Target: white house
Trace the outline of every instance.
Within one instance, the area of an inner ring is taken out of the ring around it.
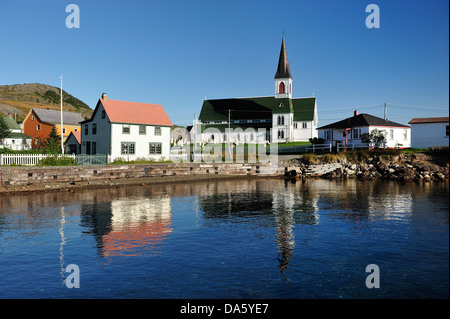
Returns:
[[[317,102],[315,97],[293,98],[292,89],[292,79],[285,45],[285,41],[283,36],[276,74],[274,78],[275,90],[275,96],[216,99],[205,99],[198,119],[194,123],[191,136],[195,142],[222,142],[251,143],[304,141],[308,141],[312,137],[317,137]]]
[[[10,133],[10,137],[2,139],[4,140],[0,142],[0,148],[8,148],[14,150],[27,150],[31,149],[31,137],[23,133],[20,127],[13,118],[5,116],[0,115],[3,119]]]
[[[397,123],[367,114],[359,114],[358,111],[354,111],[354,116],[340,121],[323,126],[318,128],[318,137],[324,139],[326,143],[332,143],[334,147],[338,144],[343,145],[354,145],[360,147],[362,143],[361,139],[361,135],[365,133],[369,133],[376,129],[385,133],[386,141],[385,147],[392,148],[409,148],[411,145],[411,129],[409,126]]]
[[[433,146],[449,146],[449,117],[435,117],[431,118],[414,118],[408,123],[411,124],[412,146],[414,148],[427,148]]]
[[[81,122],[81,154],[110,154],[112,162],[119,157],[127,160],[146,159],[158,160],[165,159],[169,159],[170,151],[170,132],[173,125],[162,106],[158,104],[151,104],[121,101],[108,99],[106,94],[104,93],[97,103],[91,119]]]

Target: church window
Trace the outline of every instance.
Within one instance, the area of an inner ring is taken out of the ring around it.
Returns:
[[[279,93],[281,94],[285,93],[285,86],[284,82],[280,82],[279,87]]]

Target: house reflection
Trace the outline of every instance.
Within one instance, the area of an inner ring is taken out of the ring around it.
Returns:
[[[142,197],[138,198],[125,198],[115,199],[109,202],[94,202],[93,204],[83,205],[82,223],[96,239],[100,255],[107,257],[122,256],[154,255],[159,252],[167,235],[172,232],[172,226],[171,201],[169,196],[156,196],[147,198]]]

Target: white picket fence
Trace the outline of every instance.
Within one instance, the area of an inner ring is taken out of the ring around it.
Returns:
[[[52,154],[0,154],[0,165],[24,165],[29,166],[36,165],[42,160],[48,157],[56,156]],[[106,164],[111,162],[110,156],[102,155],[89,155],[79,154],[80,155],[71,154],[63,155],[58,153],[57,157],[63,157],[72,158],[76,160],[79,165],[85,165]]]

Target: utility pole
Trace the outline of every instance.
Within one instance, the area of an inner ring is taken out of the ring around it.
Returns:
[[[63,134],[63,101],[62,84],[62,78],[63,80],[62,73],[60,77],[61,81],[61,93],[60,91],[61,98],[61,149],[63,155],[64,153]]]
[[[227,139],[228,143],[228,148],[230,156],[232,159],[232,154],[231,150],[230,141],[231,137],[230,136],[231,130],[230,126],[231,122],[231,109],[228,109],[228,135],[227,133],[228,137]]]
[[[384,106],[384,119],[386,122],[387,118],[387,106],[385,101]]]

